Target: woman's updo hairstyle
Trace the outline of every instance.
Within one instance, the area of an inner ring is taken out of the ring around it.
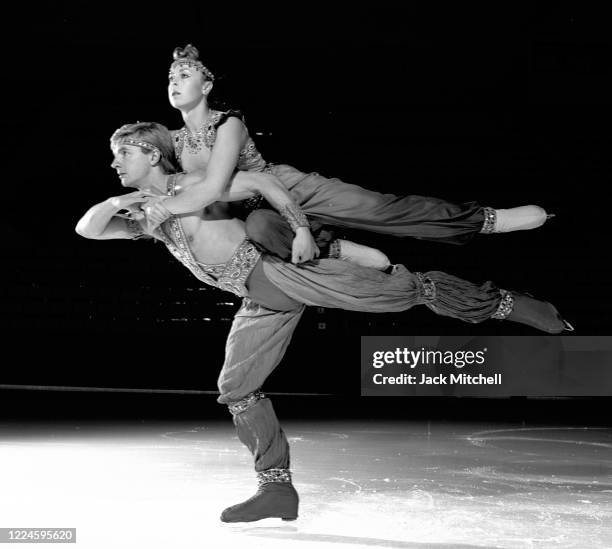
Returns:
[[[172,69],[179,65],[187,65],[201,72],[205,78],[205,80],[214,81],[215,77],[211,71],[203,65],[199,58],[199,50],[191,44],[187,44],[184,48],[176,47],[173,52],[173,58],[174,60],[171,66]]]

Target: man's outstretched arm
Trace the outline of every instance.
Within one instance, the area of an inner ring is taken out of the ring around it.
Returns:
[[[80,236],[91,239],[133,239],[135,234],[129,220],[123,217],[117,216],[118,212],[144,202],[153,195],[147,191],[136,191],[124,195],[110,198],[90,208],[83,216],[76,225],[75,230]]]

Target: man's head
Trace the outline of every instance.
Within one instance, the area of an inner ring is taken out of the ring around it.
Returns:
[[[118,129],[111,137],[111,147],[114,157],[111,167],[116,170],[120,177],[122,185],[128,187],[137,187],[139,182],[145,178],[154,170],[160,170],[165,174],[175,173],[180,170],[176,158],[171,134],[165,126],[154,122],[138,122],[133,124],[127,124]]]

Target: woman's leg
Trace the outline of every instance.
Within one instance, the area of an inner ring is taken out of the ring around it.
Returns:
[[[286,220],[276,211],[265,209],[257,209],[246,218],[245,229],[248,237],[266,251],[286,261],[291,261],[292,253],[292,243],[295,235]],[[342,259],[362,266],[383,270],[387,269],[391,264],[387,256],[379,250],[346,240],[334,239],[330,241],[330,234],[325,227],[313,226],[313,236],[321,251],[320,257]]]
[[[477,233],[507,232],[538,227],[546,221],[546,212],[538,206],[525,206],[503,210],[484,207],[476,202],[453,203],[434,197],[414,195],[399,196],[371,191],[362,187],[346,183],[336,178],[325,178],[316,173],[305,174],[287,165],[272,166],[270,173],[276,177],[290,190],[296,201],[308,216],[329,225],[346,227],[402,237],[410,236],[414,238],[460,244],[467,242]]]

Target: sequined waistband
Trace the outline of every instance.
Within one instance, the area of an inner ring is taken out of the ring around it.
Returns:
[[[256,247],[248,238],[245,238],[235,251],[233,255],[227,263],[222,273],[217,282],[217,286],[221,289],[229,291],[241,297],[246,297],[248,294],[245,283],[261,256],[261,252]]]

